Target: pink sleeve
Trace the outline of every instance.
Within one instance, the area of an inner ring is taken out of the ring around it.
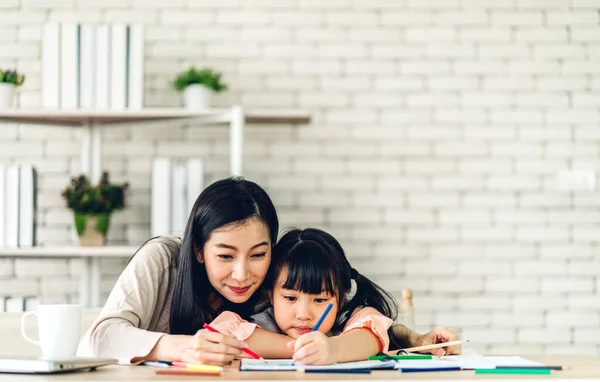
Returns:
[[[212,327],[223,334],[227,334],[232,336],[241,341],[245,340],[253,333],[257,326],[256,324],[245,321],[238,314],[228,311],[224,311],[210,323],[211,327]]]
[[[355,329],[366,329],[371,331],[377,338],[379,342],[379,352],[387,351],[389,346],[389,336],[387,332],[393,322],[393,320],[385,316],[375,309],[370,307],[366,307],[364,308],[357,308],[352,314],[341,334],[343,334]]]

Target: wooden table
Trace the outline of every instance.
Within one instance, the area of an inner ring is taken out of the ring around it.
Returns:
[[[112,366],[100,368],[94,372],[86,372],[51,375],[26,375],[0,374],[1,382],[44,381],[134,381],[219,380],[236,381],[259,380],[279,381],[292,380],[350,380],[361,381],[375,380],[379,381],[392,380],[412,381],[427,380],[465,380],[480,381],[498,379],[509,379],[513,381],[538,379],[567,380],[600,379],[600,358],[596,357],[579,355],[539,355],[537,356],[525,356],[526,358],[542,362],[549,365],[569,365],[571,369],[557,372],[552,375],[498,375],[494,376],[486,375],[475,375],[473,371],[463,371],[420,373],[402,373],[394,371],[373,371],[370,375],[350,374],[304,374],[297,372],[241,372],[237,369],[239,364],[237,362],[227,368],[221,377],[166,375],[155,375],[156,368],[144,366]]]

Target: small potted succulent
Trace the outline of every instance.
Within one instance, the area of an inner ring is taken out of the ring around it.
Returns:
[[[100,181],[97,185],[93,186],[85,175],[81,175],[72,179],[71,184],[63,191],[62,195],[67,202],[67,207],[74,211],[74,218],[76,230],[79,237],[80,245],[85,246],[100,246],[105,244],[110,221],[110,214],[114,211],[125,208],[125,192],[128,187],[128,183],[120,184],[110,184],[108,172],[104,172]]]
[[[221,74],[209,68],[196,69],[195,67],[191,67],[190,69],[177,75],[173,83],[174,88],[179,92],[183,92],[185,108],[196,110],[210,108],[211,98],[212,92],[218,93],[227,89],[227,85],[221,81]]]
[[[20,74],[15,70],[4,70],[0,69],[0,109],[10,108],[12,105],[16,87],[21,86],[23,83],[25,78],[24,75]]]

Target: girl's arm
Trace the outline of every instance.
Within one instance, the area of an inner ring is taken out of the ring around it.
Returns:
[[[261,328],[258,323],[267,327],[276,330],[276,324],[272,323],[270,315],[264,312],[254,316],[257,321],[257,323],[245,321],[237,314],[229,311],[225,311],[209,324],[216,330],[224,334],[232,336],[246,343],[248,348],[264,358],[291,358],[293,351],[287,347],[287,343],[294,339],[286,335],[273,332]]]
[[[245,341],[250,349],[264,358],[292,358],[294,351],[287,346],[288,343],[294,339],[284,334],[273,333],[257,327],[251,335]]]

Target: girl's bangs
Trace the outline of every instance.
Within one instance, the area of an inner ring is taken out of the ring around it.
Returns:
[[[333,265],[328,255],[324,251],[322,247],[310,241],[302,241],[295,246],[280,262],[279,267],[280,271],[287,270],[287,275],[282,286],[285,289],[294,290],[304,293],[316,295],[325,292],[335,296],[337,293],[333,286],[332,275],[335,274]]]

